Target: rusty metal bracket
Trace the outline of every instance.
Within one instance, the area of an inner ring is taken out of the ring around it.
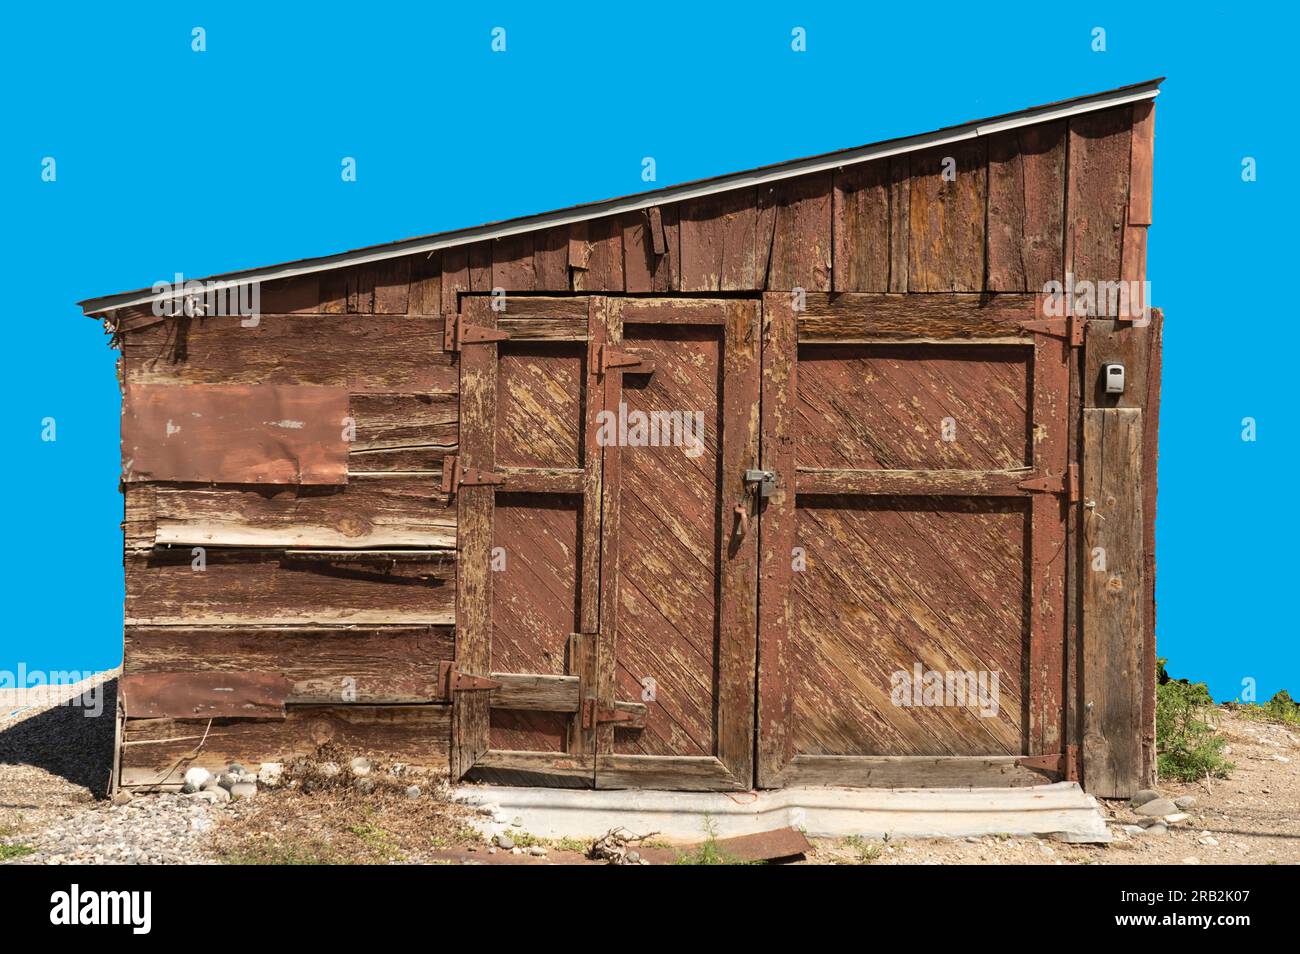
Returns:
[[[486,691],[501,688],[504,683],[484,677],[467,674],[456,669],[453,661],[444,660],[440,663],[439,676],[439,685],[445,698],[450,698],[455,691]]]
[[[459,456],[451,455],[444,459],[441,488],[443,493],[452,494],[461,486],[500,486],[506,484],[506,476],[495,472],[462,466]]]
[[[1045,755],[1020,757],[1016,759],[1016,764],[1033,770],[1052,773],[1065,776],[1067,758],[1064,752]]]
[[[633,373],[653,373],[655,367],[654,362],[633,352],[615,350],[606,344],[601,344],[597,362],[597,373],[603,376],[610,368],[618,368],[633,369]]]
[[[1053,475],[1049,474],[1020,481],[1017,485],[1019,489],[1031,492],[1040,493],[1062,494],[1068,491],[1070,503],[1078,502],[1080,496],[1079,473],[1078,464],[1070,464],[1063,475]]]
[[[1086,319],[1075,315],[1071,315],[1067,317],[1019,321],[1020,329],[1035,334],[1040,334],[1059,338],[1068,342],[1072,348],[1082,347],[1084,340],[1084,334],[1086,326]]]
[[[446,314],[444,320],[444,351],[458,351],[468,344],[481,344],[494,343],[509,340],[511,336],[505,331],[466,324],[462,316],[458,314]]]
[[[645,709],[643,705],[631,703],[616,703],[613,708],[600,706],[598,700],[589,698],[583,701],[582,710],[582,728],[591,729],[600,724],[613,723],[628,728],[639,728],[644,726]]]

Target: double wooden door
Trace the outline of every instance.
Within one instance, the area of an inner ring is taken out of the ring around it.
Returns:
[[[1065,462],[1069,341],[1061,330],[1041,321],[1029,295],[984,307],[969,296],[953,296],[945,313],[917,316],[889,296],[767,296],[763,299],[512,298],[499,313],[486,299],[468,298],[447,340],[461,351],[460,449],[443,480],[459,497],[457,660],[448,677],[453,703],[452,774],[508,783],[713,790],[805,784],[1016,784],[1062,770]],[[975,705],[929,705],[921,690],[932,673],[971,679]],[[917,705],[899,704],[899,679],[918,681]]]

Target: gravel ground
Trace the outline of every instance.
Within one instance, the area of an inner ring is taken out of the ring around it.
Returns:
[[[114,734],[115,672],[63,689],[47,703],[21,707],[0,691],[0,864],[107,863],[204,864],[228,860],[273,863],[309,862],[548,864],[582,863],[584,859],[567,845],[550,845],[544,856],[493,851],[467,831],[462,811],[445,803],[434,780],[395,777],[364,798],[355,793],[347,773],[329,783],[263,792],[250,802],[213,805],[194,797],[167,794],[105,800]],[[1216,715],[1235,768],[1230,779],[1157,786],[1163,796],[1194,796],[1184,821],[1159,834],[1126,829],[1138,819],[1124,802],[1102,802],[1116,840],[1105,846],[1070,845],[1031,838],[991,837],[919,841],[818,840],[804,864],[1101,864],[1300,863],[1300,734],[1287,726],[1256,721],[1224,708]],[[101,684],[105,691],[103,716],[88,719],[80,708],[56,704]],[[411,799],[402,794],[411,782],[422,783],[421,797]],[[376,763],[376,782],[388,777]]]

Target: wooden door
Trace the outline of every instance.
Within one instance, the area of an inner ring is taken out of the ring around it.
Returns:
[[[596,785],[600,788],[639,787],[690,790],[749,789],[752,784],[755,687],[757,548],[756,504],[744,476],[758,461],[759,407],[759,335],[757,302],[656,299],[610,299],[607,304],[607,359],[602,361],[605,407],[619,432],[604,444],[602,572],[597,668]]]
[[[776,472],[776,492],[764,501],[761,522],[758,785],[820,784],[926,787],[1022,784],[1058,777],[1069,767],[1063,745],[1068,403],[1070,338],[1065,320],[1044,320],[1037,297],[809,295],[802,311],[785,294],[764,296],[762,466]]]
[[[443,478],[458,500],[456,683],[447,687],[453,702],[451,775],[511,784],[591,787],[594,783],[594,730],[584,715],[584,700],[594,694],[600,551],[601,453],[593,439],[604,392],[589,359],[604,337],[604,308],[596,300],[511,298],[499,314],[482,298],[467,298],[447,335],[447,346],[459,349],[461,409],[458,455]]]
[[[458,457],[445,480],[458,499],[457,633],[451,758],[452,774],[501,783],[698,790],[747,789],[752,785],[755,691],[757,552],[756,506],[743,475],[758,463],[759,337],[757,302],[595,298],[511,298],[499,314],[483,299],[467,297],[448,339],[460,352],[461,413]]]

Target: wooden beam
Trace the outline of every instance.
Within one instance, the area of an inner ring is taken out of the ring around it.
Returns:
[[[1129,797],[1142,783],[1142,724],[1145,639],[1143,540],[1143,411],[1136,409],[1089,409],[1084,410],[1082,611],[1083,615],[1083,691],[1084,705],[1083,750],[1084,783],[1089,792],[1100,797]]]

